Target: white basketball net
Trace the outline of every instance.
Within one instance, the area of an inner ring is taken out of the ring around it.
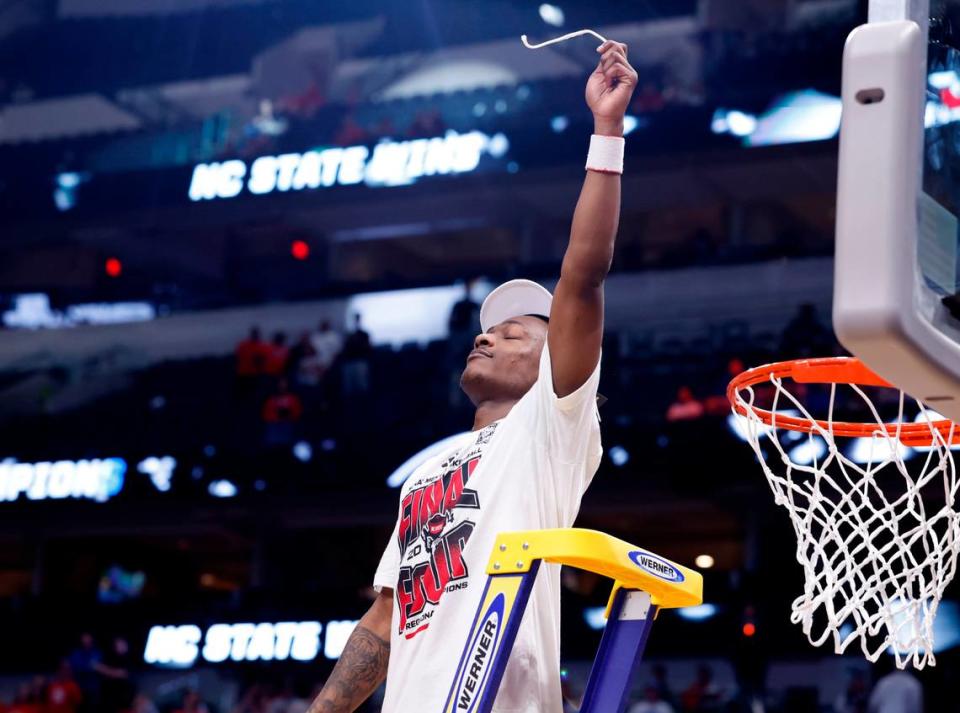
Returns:
[[[883,422],[870,398],[856,385],[832,385],[826,414],[817,415],[832,427],[813,426],[810,434],[789,431],[763,422],[754,411],[754,390],[748,386],[738,393],[737,402],[746,409],[747,416],[737,416],[762,466],[777,503],[788,511],[797,537],[796,559],[804,568],[805,592],[792,603],[791,622],[800,624],[811,644],[818,646],[831,639],[838,655],[858,641],[865,657],[874,662],[891,647],[898,667],[935,665],[933,624],[944,589],[953,578],[960,549],[960,516],[954,506],[958,485],[949,439],[933,428],[933,446],[912,452],[882,427]],[[834,408],[838,394],[860,399],[879,426],[871,438],[856,440],[833,434]],[[792,409],[811,421],[815,418],[785,387],[782,379],[770,376],[775,392],[772,404],[756,404],[777,413]],[[898,419],[885,422],[903,424],[905,395],[900,392]],[[929,423],[935,417],[918,401],[919,412]],[[856,461],[849,457],[851,444],[857,447]],[[843,394],[849,388],[857,395]]]

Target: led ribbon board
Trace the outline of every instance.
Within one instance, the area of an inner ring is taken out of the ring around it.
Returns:
[[[338,659],[350,635],[358,622],[354,620],[334,620],[323,624],[318,621],[263,623],[219,623],[211,625],[204,631],[195,625],[153,626],[149,631],[144,653],[144,662],[153,665],[188,669],[200,659],[209,664],[219,664],[228,662],[279,661],[290,660],[304,662],[314,661],[322,652],[327,659]],[[320,638],[325,631],[325,639]]]
[[[21,499],[33,500],[87,499],[105,503],[123,490],[128,467],[127,462],[119,456],[101,459],[44,461],[33,463],[19,462],[12,457],[0,461],[0,503],[17,501]],[[149,456],[137,464],[137,471],[148,476],[157,491],[166,493],[171,487],[176,459],[170,456]]]
[[[363,184],[373,187],[408,185],[425,176],[466,174],[475,171],[483,157],[501,158],[509,150],[509,140],[501,133],[490,136],[477,130],[462,134],[449,130],[443,137],[402,141],[383,140],[371,149],[366,146],[334,147],[303,152],[259,157],[250,164],[238,159],[219,162],[199,164],[194,168],[188,194],[191,201],[235,198],[245,192],[256,195]]]
[[[87,499],[104,502],[116,495],[123,487],[127,466],[122,458],[113,458],[71,461],[64,460],[52,462],[24,463],[9,458],[0,462],[0,502],[13,502],[23,497],[28,500]]]

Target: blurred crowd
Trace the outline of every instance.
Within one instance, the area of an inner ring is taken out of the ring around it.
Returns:
[[[712,668],[704,664],[698,667],[695,679],[679,694],[672,690],[668,682],[668,673],[666,667],[662,665],[653,666],[651,679],[644,687],[642,699],[629,706],[628,713],[703,713],[722,710],[721,705],[726,699],[725,692],[715,683]]]
[[[255,683],[249,686],[242,695],[238,703],[232,708],[231,713],[306,713],[312,701],[319,692],[321,686],[314,687],[312,691],[298,690],[288,682],[282,685],[274,685],[266,683]]]
[[[280,685],[257,682],[249,685],[238,697],[237,703],[223,711],[190,686],[182,686],[154,697],[146,694],[139,679],[140,669],[124,637],[113,637],[102,649],[90,632],[83,632],[77,645],[60,663],[55,673],[50,676],[38,675],[23,680],[16,689],[16,693],[6,701],[0,693],[0,713],[305,713],[319,688],[299,688],[288,681]]]
[[[626,708],[627,713],[802,713],[925,713],[922,685],[912,673],[895,669],[892,656],[878,661],[871,676],[864,668],[850,667],[844,689],[832,702],[821,703],[815,680],[803,685],[771,687],[764,693],[746,691],[730,682],[726,685],[719,681],[712,667],[704,663],[691,670],[692,680],[680,689],[670,684],[678,679],[670,674],[666,665],[656,663],[634,689]],[[563,678],[564,713],[576,713],[580,704],[579,696],[572,691],[568,679]]]
[[[49,676],[38,675],[20,684],[12,700],[6,701],[0,700],[0,713],[157,713],[157,709],[149,698],[138,692],[134,670],[136,663],[126,638],[119,636],[110,638],[102,648],[91,633],[85,631],[80,637],[77,646],[61,660],[55,673]],[[202,708],[182,708],[183,713],[202,713]]]
[[[727,360],[725,372],[717,377],[701,380],[700,384],[683,383],[677,389],[675,398],[666,409],[665,418],[667,422],[692,421],[708,416],[725,416],[731,408],[726,393],[729,382],[748,368],[742,357],[734,355]],[[754,367],[772,361],[784,359],[803,359],[835,356],[843,353],[829,328],[821,321],[813,304],[802,304],[782,332],[776,351],[757,363],[748,365]],[[761,393],[766,387],[759,387],[757,404],[767,408],[772,403],[771,394]],[[806,390],[803,384],[790,384],[790,389],[803,400]]]
[[[895,669],[891,656],[876,663],[872,678],[862,669],[850,668],[845,689],[830,705],[821,705],[813,680],[808,687],[794,687],[776,691],[774,709],[794,713],[924,713],[924,699],[922,685],[912,673]],[[725,688],[716,682],[713,671],[709,665],[700,665],[696,670],[694,680],[680,692],[672,690],[668,682],[668,674],[665,665],[654,665],[650,679],[646,682],[641,699],[629,705],[627,713],[735,713],[772,710],[770,703],[758,695]]]
[[[510,87],[501,87],[496,91],[481,89],[460,93],[456,100],[438,97],[419,105],[408,106],[409,102],[403,100],[396,102],[387,110],[363,104],[359,95],[348,97],[346,102],[331,105],[319,86],[314,81],[304,91],[260,100],[258,110],[253,116],[238,121],[227,109],[207,121],[216,124],[217,133],[222,132],[221,145],[216,157],[252,156],[277,150],[282,136],[289,132],[308,131],[321,134],[322,140],[336,146],[369,144],[385,137],[400,140],[443,136],[452,122],[458,130],[464,130],[463,114],[475,119],[474,107],[491,105],[500,116],[509,110],[529,109],[536,104],[536,93],[531,101],[531,87],[527,85],[518,93],[523,100],[506,103],[501,95],[514,95]],[[692,94],[671,80],[668,68],[659,64],[645,68],[643,83],[639,86],[630,108],[631,112],[642,115],[653,114],[674,106],[698,105],[703,102],[703,88]],[[546,88],[569,90],[568,82],[544,82]]]
[[[348,331],[343,333],[333,327],[329,320],[323,320],[314,331],[303,331],[292,345],[286,332],[276,331],[266,340],[260,327],[253,326],[246,337],[236,345],[234,352],[235,376],[235,393],[241,414],[257,413],[262,429],[263,444],[268,448],[289,446],[302,436],[302,423],[306,417],[316,423],[339,421],[341,426],[362,411],[373,387],[373,367],[374,351],[369,332],[363,327],[361,314],[352,314]],[[468,408],[469,404],[459,385],[460,374],[479,330],[479,305],[472,297],[475,280],[466,281],[463,297],[452,306],[448,320],[448,337],[433,354],[423,355],[428,367],[443,375],[447,382],[447,405],[453,413]]]
[[[205,699],[198,691],[186,686],[164,694],[156,702],[137,688],[137,672],[125,640],[115,637],[105,651],[100,649],[90,634],[84,633],[77,648],[64,659],[51,677],[36,676],[21,683],[13,700],[5,702],[0,696],[0,713],[306,713],[323,684],[306,685],[289,677],[279,682],[268,674],[241,687],[234,703],[219,706]],[[877,663],[872,677],[862,668],[850,667],[845,688],[830,705],[821,705],[813,680],[806,686],[769,690],[765,695],[753,694],[719,682],[710,664],[700,664],[692,671],[693,679],[679,690],[670,685],[675,679],[664,664],[655,664],[630,699],[626,713],[753,713],[757,711],[781,711],[785,713],[924,713],[923,686],[911,672],[897,670],[888,656]],[[564,713],[577,713],[581,698],[572,688],[568,676],[563,676]],[[378,711],[375,697],[359,710]]]
[[[303,331],[292,345],[283,331],[276,332],[266,341],[259,327],[251,327],[248,336],[235,347],[235,393],[242,410],[256,411],[263,426],[263,444],[268,447],[290,445],[299,435],[299,427],[306,407],[321,410],[328,409],[331,403],[340,403],[355,398],[361,398],[370,390],[370,359],[372,351],[369,334],[362,326],[359,315],[354,315],[351,331],[345,335],[334,329],[329,321],[324,321],[312,332]]]

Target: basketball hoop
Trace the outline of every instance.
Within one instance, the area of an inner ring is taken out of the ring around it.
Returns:
[[[831,639],[838,655],[857,641],[870,662],[891,648],[901,669],[911,662],[916,669],[935,664],[933,624],[943,592],[955,573],[960,544],[960,515],[954,507],[959,484],[950,447],[960,443],[960,429],[872,372],[856,358],[840,357],[779,362],[744,371],[729,383],[727,394],[744,434],[759,459],[777,503],[788,511],[798,540],[796,556],[804,571],[805,592],[792,603],[791,622],[800,624],[811,644],[818,646]],[[790,392],[790,381],[795,392],[806,391],[806,385],[826,385],[818,407],[803,404],[804,395]],[[884,418],[866,390],[876,386],[895,411],[894,418]],[[845,411],[871,416],[871,420],[837,419]],[[917,406],[917,420],[905,419],[905,409]],[[866,448],[850,449],[848,439],[861,439]],[[758,394],[770,403],[758,404]]]

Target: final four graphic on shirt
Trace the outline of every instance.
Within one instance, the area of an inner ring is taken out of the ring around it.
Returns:
[[[397,537],[401,561],[396,591],[399,614],[399,632],[409,640],[426,629],[443,594],[466,588],[469,574],[463,552],[476,524],[476,513],[481,507],[477,493],[467,485],[480,461],[483,447],[490,439],[498,424],[494,423],[481,430],[471,446],[459,451],[443,462],[435,473],[417,478],[401,501]]]

